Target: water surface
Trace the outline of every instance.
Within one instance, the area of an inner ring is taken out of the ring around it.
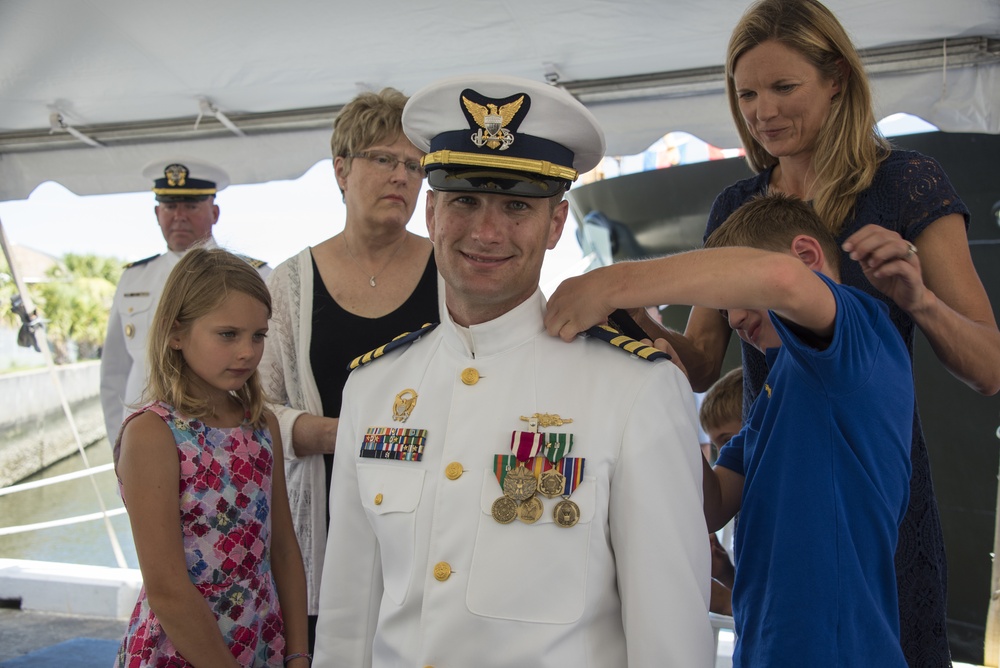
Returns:
[[[0,557],[116,567],[117,565],[104,520],[99,520],[23,533],[0,536]],[[99,512],[101,508],[88,477],[78,479],[0,497],[0,526],[23,525],[50,521]],[[129,567],[139,568],[127,515],[123,514],[109,518]],[[123,508],[114,472],[109,470],[95,475],[94,479],[107,510]],[[85,469],[81,455],[77,453],[20,482],[28,482]],[[111,449],[106,439],[101,439],[85,449],[90,466],[111,463]]]

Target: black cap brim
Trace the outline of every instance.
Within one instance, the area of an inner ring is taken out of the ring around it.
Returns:
[[[177,195],[163,195],[157,194],[155,197],[156,201],[160,202],[169,203],[184,202],[188,201],[193,202],[200,202],[208,199],[214,195],[179,196]]]
[[[457,192],[474,192],[536,198],[545,198],[560,195],[568,189],[571,182],[564,179],[546,178],[536,174],[484,168],[452,169],[432,169],[427,176],[429,186],[435,190]]]

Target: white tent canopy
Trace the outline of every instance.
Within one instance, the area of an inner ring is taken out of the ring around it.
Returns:
[[[175,2],[155,4],[125,0],[4,0],[0,5],[0,201],[26,198],[39,183],[53,179],[78,194],[142,191],[150,186],[138,173],[145,162],[170,155],[200,157],[223,165],[237,184],[297,177],[329,154],[330,124],[338,109],[360,90],[394,86],[407,94],[441,76],[474,72],[502,73],[558,82],[579,97],[605,125],[610,155],[639,153],[667,131],[686,131],[720,147],[739,145],[722,92],[721,68],[728,36],[747,3],[743,0],[566,0],[473,2],[454,0],[339,2],[334,0]],[[880,116],[908,111],[947,131],[1000,133],[1000,2],[993,0],[828,0],[863,51],[873,75]]]

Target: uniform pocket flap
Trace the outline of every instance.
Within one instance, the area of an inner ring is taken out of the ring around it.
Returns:
[[[376,515],[382,515],[390,513],[411,513],[415,511],[420,499],[425,476],[425,470],[387,464],[364,464],[358,463],[357,468],[359,489],[363,506],[367,511]]]
[[[147,311],[153,305],[154,299],[150,292],[146,291],[125,292],[122,297],[122,311],[125,316],[133,315]]]

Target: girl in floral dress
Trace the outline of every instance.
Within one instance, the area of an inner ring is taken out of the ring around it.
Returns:
[[[249,667],[308,668],[304,569],[292,526],[286,493],[280,436],[274,415],[267,411],[257,372],[271,311],[270,296],[262,279],[245,261],[219,248],[191,248],[168,277],[149,338],[147,403],[124,422],[115,445],[114,458],[121,494],[128,510],[144,585],[118,653],[116,668]]]

